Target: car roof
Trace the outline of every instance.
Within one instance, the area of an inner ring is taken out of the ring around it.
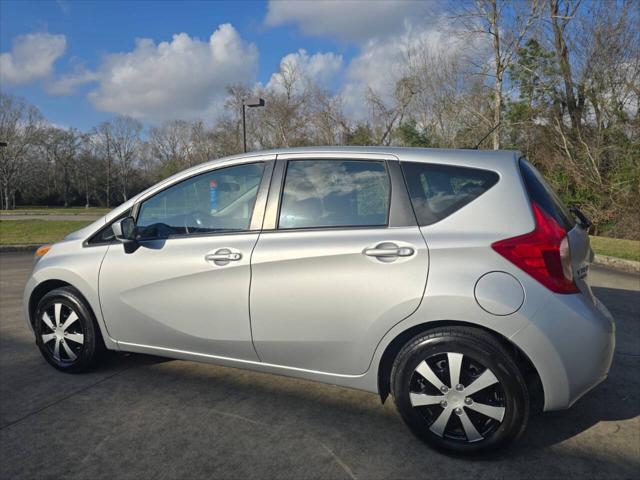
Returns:
[[[393,155],[402,160],[450,163],[457,161],[463,162],[468,161],[476,161],[481,159],[504,160],[511,161],[521,156],[520,152],[512,150],[490,150],[456,149],[425,148],[381,146],[313,146],[305,147],[283,148],[249,152],[230,156],[210,161],[215,162],[226,160],[232,160],[261,155],[289,155],[338,154],[342,153],[361,154]]]

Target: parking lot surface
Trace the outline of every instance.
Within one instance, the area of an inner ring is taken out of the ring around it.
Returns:
[[[609,379],[567,410],[533,417],[523,438],[513,448],[487,457],[460,459],[433,451],[409,433],[390,400],[383,406],[376,395],[305,381],[203,364],[137,355],[113,355],[97,372],[72,376],[54,370],[41,357],[21,314],[21,292],[32,265],[31,254],[0,254],[0,478],[295,478],[378,479],[399,478],[509,478],[638,478],[640,474],[640,278],[593,267],[592,278],[595,293],[609,307],[617,322],[617,350]]]

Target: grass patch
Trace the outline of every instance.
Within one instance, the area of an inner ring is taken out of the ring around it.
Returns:
[[[0,220],[0,245],[42,244],[54,242],[60,240],[70,233],[93,222],[85,220],[61,221],[35,219],[33,220]]]
[[[591,236],[591,245],[593,250],[597,254],[609,256],[631,260],[640,261],[640,241],[634,240],[619,239],[606,237]]]
[[[112,209],[93,207],[89,208],[79,207],[20,207],[13,210],[0,210],[0,215],[76,215],[80,216],[84,215],[101,216],[109,212]]]

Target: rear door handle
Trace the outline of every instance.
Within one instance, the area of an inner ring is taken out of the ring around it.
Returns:
[[[364,255],[375,257],[405,257],[413,255],[415,252],[413,248],[409,247],[377,247],[373,248],[368,248],[363,251]]]

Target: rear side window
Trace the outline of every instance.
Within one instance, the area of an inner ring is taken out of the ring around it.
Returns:
[[[390,182],[385,163],[381,161],[333,160],[297,160],[288,162],[282,198],[279,220],[279,229],[340,227],[359,226],[383,226],[387,224],[390,196]]]
[[[525,159],[520,159],[520,167],[522,175],[530,200],[538,204],[544,211],[555,219],[558,224],[568,231],[574,227],[575,221],[572,215],[555,192],[548,184],[538,170]]]
[[[420,225],[425,226],[438,222],[470,203],[495,185],[499,178],[498,174],[492,171],[479,169],[446,165],[415,162],[402,162],[402,168],[408,187],[412,203]]]

